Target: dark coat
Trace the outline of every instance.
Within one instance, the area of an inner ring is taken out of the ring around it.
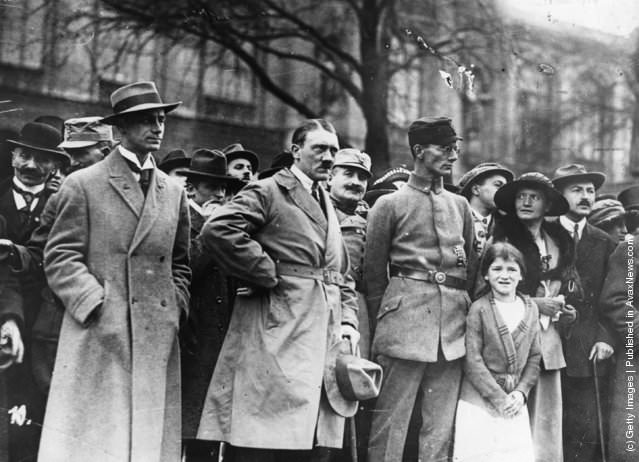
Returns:
[[[187,320],[180,333],[181,344],[182,396],[182,438],[195,439],[208,387],[229,325],[235,289],[235,285],[232,280],[224,275],[208,252],[204,252],[199,235],[205,221],[204,217],[192,207],[190,207],[191,225],[191,268],[192,272],[191,293],[191,306]]]
[[[189,216],[186,196],[182,188],[158,169],[154,169],[146,198],[123,157],[117,149],[103,161],[70,175],[60,188],[57,215],[45,248],[45,270],[50,287],[63,303],[65,311],[48,402],[39,455],[39,461],[99,460],[104,461],[176,461],[180,455],[180,389],[178,332],[180,313],[188,311],[190,275],[189,260]]]
[[[577,311],[577,320],[562,332],[567,375],[573,377],[592,377],[592,364],[588,357],[592,346],[597,342],[604,342],[614,346],[614,336],[600,323],[601,311],[600,296],[608,269],[608,261],[617,244],[607,233],[587,223],[577,247],[576,267],[584,291],[583,298],[575,301],[574,306]],[[598,374],[606,375],[610,360],[599,365]]]

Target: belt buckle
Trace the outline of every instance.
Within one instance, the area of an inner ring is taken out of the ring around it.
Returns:
[[[435,271],[434,274],[434,279],[436,283],[441,284],[442,284],[446,281],[447,277],[445,273],[440,271]]]

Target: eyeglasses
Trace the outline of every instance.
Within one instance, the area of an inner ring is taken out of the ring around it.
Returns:
[[[454,144],[450,144],[452,145],[441,146],[443,145],[434,145],[439,151],[444,153],[448,156],[452,155],[454,153],[459,155],[461,151],[458,145]]]

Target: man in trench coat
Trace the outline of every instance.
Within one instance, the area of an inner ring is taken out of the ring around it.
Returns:
[[[230,324],[209,388],[197,438],[227,442],[234,446],[235,461],[312,460],[324,451],[316,447],[342,447],[344,419],[330,407],[322,385],[327,349],[347,336],[357,343],[357,302],[352,281],[347,275],[348,261],[337,218],[328,195],[318,182],[327,179],[338,145],[335,129],[327,121],[317,119],[305,122],[294,132],[292,142],[293,166],[280,171],[272,177],[249,184],[228,203],[216,210],[204,226],[200,238],[205,250],[211,253],[224,272],[243,281],[235,301]]]
[[[63,303],[65,310],[42,435],[39,460],[72,462],[177,461],[180,456],[180,384],[179,350],[177,333],[181,311],[188,308],[189,264],[189,216],[186,196],[181,187],[156,168],[151,153],[159,148],[163,137],[165,114],[180,103],[163,104],[153,82],[139,82],[119,88],[110,96],[115,113],[102,121],[118,126],[122,143],[103,161],[69,176],[59,191],[58,213],[45,248],[45,271],[50,287]]]

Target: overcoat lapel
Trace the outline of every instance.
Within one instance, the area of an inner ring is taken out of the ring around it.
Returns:
[[[158,216],[158,204],[164,202],[162,198],[166,191],[166,178],[159,178],[158,173],[158,168],[154,169],[144,203],[141,216],[130,247],[129,252],[133,252],[136,248],[149,233]]]
[[[585,257],[589,258],[593,254],[595,245],[600,241],[591,235],[593,234],[589,232],[589,226],[587,223],[582,233],[582,237],[577,245],[577,255],[574,256],[576,261],[580,260],[580,257]]]
[[[327,267],[341,272],[343,262],[342,255],[342,245],[341,232],[337,215],[327,192],[322,187],[321,191],[324,196],[324,202],[327,208],[327,220],[328,224],[327,229],[325,253],[325,263]]]
[[[310,218],[321,226],[325,231],[327,228],[327,220],[319,205],[311,195],[305,190],[301,184],[290,171],[288,169],[278,172],[275,176],[275,181],[288,190],[292,201],[307,214]]]
[[[138,219],[140,217],[144,203],[144,196],[127,163],[116,148],[103,162],[108,163],[109,173],[110,177],[109,182],[123,200],[131,209]]]

